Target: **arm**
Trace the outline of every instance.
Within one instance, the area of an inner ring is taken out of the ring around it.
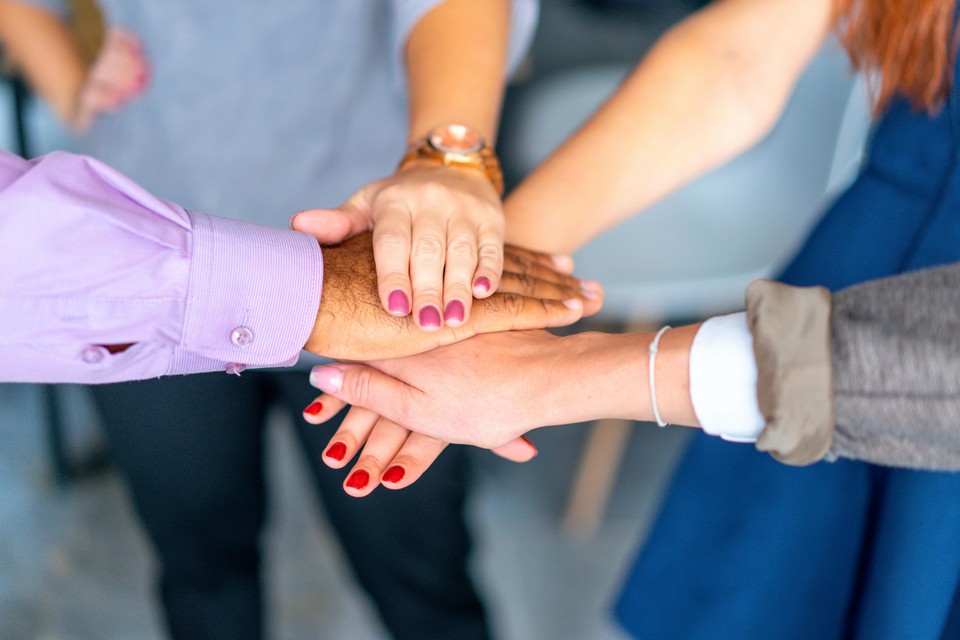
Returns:
[[[864,283],[835,293],[831,301],[823,290],[790,288],[765,282],[754,283],[748,291],[748,308],[752,312],[751,327],[756,341],[759,379],[776,382],[758,390],[761,406],[767,404],[768,425],[756,444],[782,461],[801,465],[823,459],[851,458],[891,466],[938,470],[960,470],[960,325],[955,311],[960,307],[960,265],[954,264]]]
[[[17,66],[32,89],[49,103],[57,115],[65,122],[70,122],[77,110],[78,98],[86,77],[87,63],[77,43],[61,18],[48,10],[15,0],[0,0],[0,41],[9,58]]]
[[[484,298],[497,289],[503,265],[504,223],[500,196],[484,172],[473,168],[444,166],[426,158],[405,163],[393,176],[363,187],[339,210],[345,235],[373,228],[382,307],[401,317],[411,313],[419,326],[431,332],[445,324],[459,326],[468,320],[474,296]],[[410,32],[404,48],[404,61],[409,90],[409,143],[414,144],[434,128],[452,123],[469,126],[492,144],[495,138],[506,70],[511,0],[445,0],[420,17]],[[302,213],[294,220],[294,228],[313,233],[330,220]],[[402,15],[413,11],[417,3],[397,2],[394,9]]]
[[[318,354],[352,359],[409,355],[482,332],[567,324],[600,307],[600,290],[584,295],[582,282],[553,270],[551,258],[517,250],[510,253],[504,292],[485,301],[472,320],[461,327],[428,334],[416,330],[410,319],[390,317],[377,306],[372,245],[368,234],[322,252],[315,238],[302,234],[188,211],[154,197],[117,172],[90,158],[57,152],[29,162],[0,151],[0,381],[100,383],[186,373],[293,364],[304,345]]]
[[[86,130],[100,113],[118,109],[144,89],[147,81],[147,68],[137,39],[131,34],[116,28],[107,30],[102,48],[91,65],[85,58],[78,44],[62,19],[48,10],[15,0],[0,0],[0,43],[34,92],[44,98],[62,121],[78,132]]]
[[[731,440],[751,442],[785,464],[800,465],[842,457],[901,467],[940,470],[960,470],[960,320],[960,264],[860,284],[830,296],[824,288],[797,288],[768,281],[754,281],[747,290],[747,311],[668,331],[662,336],[655,372],[658,411],[667,423],[702,427],[707,432]],[[410,485],[422,474],[447,441],[497,448],[533,428],[613,417],[653,421],[647,349],[653,334],[581,334],[560,338],[541,332],[486,335],[412,358],[361,365],[340,364],[315,367],[310,382],[327,393],[314,414],[304,414],[309,422],[323,422],[348,402],[355,406],[333,438],[324,462],[341,467],[364,445],[355,467],[393,489]],[[377,484],[354,488],[347,480],[347,490],[355,496],[367,495]],[[404,440],[400,424],[416,431]],[[336,457],[328,452],[340,442]]]
[[[508,242],[547,251],[571,252],[602,231],[653,204],[683,184],[736,155],[761,139],[777,121],[798,77],[827,35],[831,17],[831,0],[724,0],[713,3],[676,26],[663,36],[620,87],[586,124],[554,153],[510,195],[506,203]]]

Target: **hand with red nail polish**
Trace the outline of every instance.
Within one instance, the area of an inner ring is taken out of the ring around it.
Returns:
[[[363,488],[350,484],[352,475],[344,486],[353,497],[363,497],[381,485],[390,490],[400,490],[416,482],[446,448],[447,442],[414,432],[372,412],[355,406],[348,412],[323,455],[324,464],[336,469],[343,467],[346,461],[357,456],[357,461],[350,474],[364,470],[370,480]],[[537,449],[523,437],[504,446],[493,449],[493,453],[514,462],[525,462],[537,455]],[[322,410],[316,414],[304,413],[305,420],[313,424],[320,424],[339,412],[346,405],[334,396],[325,395]]]
[[[461,340],[480,333],[564,326],[599,310],[602,304],[602,290],[591,288],[573,276],[555,271],[553,257],[510,247],[504,257],[505,269],[501,277],[499,291],[487,298],[475,301],[472,312],[467,316],[464,300],[454,300],[442,309],[431,305],[415,307],[414,317],[407,314],[410,303],[403,292],[394,291],[387,294],[386,304],[393,312],[384,311],[377,281],[372,233],[364,232],[340,244],[323,248],[324,272],[321,302],[312,334],[305,348],[314,353],[335,359],[362,360],[393,358],[416,354]]]
[[[437,441],[496,448],[501,455],[517,454],[517,439],[531,430],[544,426],[585,422],[602,418],[651,419],[648,369],[651,334],[620,334],[582,333],[559,337],[544,331],[520,331],[481,335],[413,357],[357,364],[339,363],[314,367],[310,382],[327,394],[322,397],[351,405],[358,418],[348,415],[343,424],[344,436],[369,448],[376,433],[368,428],[372,422],[387,420]],[[699,324],[676,328],[660,344],[657,387],[660,410],[676,424],[698,425],[689,397],[689,351]],[[423,469],[404,462],[406,472]],[[330,416],[318,416],[318,423]]]

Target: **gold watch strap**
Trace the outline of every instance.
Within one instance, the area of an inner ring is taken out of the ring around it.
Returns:
[[[502,196],[504,191],[504,184],[502,171],[498,156],[491,146],[485,145],[475,154],[468,156],[459,156],[453,153],[445,153],[429,149],[424,141],[412,144],[398,165],[398,169],[404,169],[411,161],[424,159],[448,166],[478,169],[486,175],[495,189],[498,195]]]

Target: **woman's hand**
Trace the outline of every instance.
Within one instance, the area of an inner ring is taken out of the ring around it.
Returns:
[[[363,452],[343,484],[344,490],[354,497],[365,497],[381,484],[390,489],[402,489],[415,483],[446,448],[447,442],[411,431],[369,410],[353,406],[321,456],[323,461],[330,468],[339,469],[345,467],[362,447]],[[336,415],[346,404],[329,394],[318,398],[304,410],[304,419],[315,424]],[[515,462],[527,462],[538,454],[537,450],[525,437],[520,437],[503,446],[492,449],[493,454]]]
[[[338,209],[305,211],[296,215],[291,222],[293,228],[317,236],[322,242],[336,242],[363,231],[372,230],[380,302],[387,311],[401,318],[412,313],[416,325],[427,331],[436,331],[443,326],[458,327],[469,321],[473,298],[486,298],[498,289],[504,264],[504,216],[500,198],[487,177],[478,170],[448,167],[425,161],[416,161],[389,177],[363,187]]]
[[[542,426],[584,422],[602,418],[652,420],[649,374],[649,347],[654,333],[617,334],[583,333],[560,338],[544,331],[518,331],[483,335],[412,357],[361,364],[341,363],[314,367],[310,383],[326,392],[304,411],[306,421],[317,424],[327,421],[348,403],[353,406],[322,457],[329,466],[342,467],[362,448],[362,452],[344,487],[353,496],[367,495],[379,482],[390,488],[402,488],[414,482],[426,470],[448,442],[469,444],[492,449],[503,457],[524,462],[536,452],[522,434]],[[662,416],[673,424],[698,425],[689,394],[689,354],[699,323],[673,329],[662,336],[656,364],[658,406]]]
[[[535,427],[569,421],[578,412],[566,406],[576,402],[576,395],[562,390],[578,383],[567,365],[577,361],[576,339],[560,338],[543,331],[491,333],[410,358],[373,362],[369,366],[341,364],[316,367],[310,383],[328,392],[304,410],[304,419],[317,425],[335,416],[348,402],[355,403],[328,445],[321,459],[330,467],[343,468],[362,448],[362,452],[343,486],[349,494],[361,498],[382,483],[387,488],[400,489],[415,483],[450,442],[471,444],[487,448],[508,459],[523,463],[533,457],[537,450],[521,435]]]
[[[101,49],[88,72],[84,83],[77,98],[76,108],[70,124],[74,131],[81,133],[85,131],[91,126],[98,116],[105,112],[115,112],[142,93],[147,85],[149,74],[147,65],[138,38],[133,34],[118,28],[111,28],[107,32]]]

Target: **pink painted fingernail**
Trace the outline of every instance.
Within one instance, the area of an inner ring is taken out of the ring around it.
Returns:
[[[571,256],[563,254],[554,254],[550,256],[552,261],[557,268],[563,271],[572,271],[574,266],[573,260]]]
[[[594,281],[581,281],[580,292],[587,298],[593,300],[597,300],[601,298],[603,289],[601,283]]]
[[[336,442],[329,447],[323,455],[337,461],[342,461],[346,453],[346,447],[344,443],[340,442]]]
[[[394,484],[399,482],[405,477],[405,470],[402,466],[394,465],[387,469],[387,471],[383,474],[382,479],[385,482],[392,483]]]
[[[485,294],[489,292],[491,287],[489,279],[485,277],[480,277],[475,280],[473,287],[475,295],[481,295]]]
[[[407,295],[402,290],[394,290],[389,294],[388,303],[389,311],[397,315],[406,316],[410,311],[409,301]]]
[[[369,473],[365,470],[361,469],[353,473],[348,479],[346,485],[347,487],[359,490],[365,489],[369,482]]]
[[[421,327],[439,328],[441,324],[440,314],[437,308],[432,306],[427,306],[422,308],[419,314],[420,323]]]
[[[310,375],[310,384],[315,387],[329,393],[336,393],[342,388],[343,380],[343,372],[339,369],[335,367],[327,365],[321,365],[313,368]]]
[[[454,300],[447,305],[444,316],[444,319],[448,322],[462,323],[464,319],[464,305],[459,300]]]

